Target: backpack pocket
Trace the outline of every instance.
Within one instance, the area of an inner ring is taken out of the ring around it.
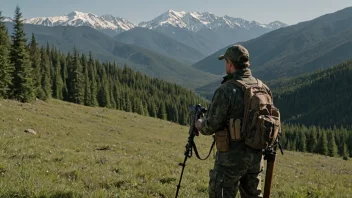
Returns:
[[[279,130],[280,126],[280,122],[278,118],[273,116],[265,115],[261,115],[257,117],[256,116],[255,124],[251,129],[251,130],[246,138],[245,143],[250,146],[256,149],[264,149],[268,147],[273,145],[277,137]]]

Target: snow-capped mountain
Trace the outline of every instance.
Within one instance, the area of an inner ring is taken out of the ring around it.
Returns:
[[[279,28],[287,26],[287,24],[277,21],[268,24],[264,24],[254,21],[250,21],[240,18],[236,18],[225,15],[224,17],[217,16],[209,12],[183,12],[185,11],[178,12],[173,10],[169,10],[150,21],[142,22],[137,26],[154,30],[165,34],[183,43],[191,45],[193,38],[199,39],[204,39],[199,42],[206,42],[211,43],[210,53],[223,47],[238,42],[246,41],[252,39]],[[197,36],[187,36],[185,32],[189,32]]]
[[[150,21],[145,22],[141,22],[138,26],[147,28],[152,29],[156,29],[162,26],[172,26],[180,28],[185,28],[193,32],[197,32],[205,28],[211,29],[216,31],[216,29],[226,27],[237,29],[241,28],[250,30],[251,28],[255,28],[260,27],[264,29],[272,30],[287,26],[287,25],[281,22],[277,21],[267,24],[262,24],[258,22],[254,21],[249,21],[239,18],[235,18],[225,15],[224,17],[220,17],[208,12],[179,12],[173,10],[169,10],[154,19]]]
[[[50,17],[38,17],[24,20],[24,23],[31,24],[49,26],[89,26],[113,37],[121,33],[132,29],[136,27],[141,27],[150,29],[164,34],[173,39],[196,49],[206,55],[210,54],[223,47],[230,44],[255,38],[270,31],[287,26],[287,25],[281,22],[277,21],[268,24],[264,24],[254,21],[249,21],[244,19],[227,16],[217,16],[209,12],[189,12],[169,10],[153,19],[154,20],[134,24],[123,18],[106,15],[99,16],[91,13],[86,13],[74,11],[67,15]]]
[[[9,17],[4,17],[4,22],[12,22],[12,19]]]
[[[24,20],[24,23],[39,25],[50,26],[89,26],[93,28],[104,32],[112,36],[114,36],[121,32],[126,31],[130,29],[135,27],[135,25],[125,19],[119,17],[115,17],[111,15],[98,16],[94,14],[90,13],[86,13],[75,11],[65,16],[47,17],[38,17]]]

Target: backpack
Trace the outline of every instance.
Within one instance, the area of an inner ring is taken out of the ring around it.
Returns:
[[[258,78],[257,80],[257,84],[251,85],[247,85],[245,82],[240,80],[230,81],[229,82],[241,87],[244,93],[244,105],[245,103],[244,115],[241,126],[240,135],[247,145],[255,149],[265,149],[269,147],[274,146],[278,137],[279,133],[281,133],[281,129],[280,114],[279,109],[274,106],[271,92],[267,88]]]

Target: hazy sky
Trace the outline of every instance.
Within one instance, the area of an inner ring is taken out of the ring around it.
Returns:
[[[28,18],[42,16],[50,16],[65,15],[75,10],[85,12],[93,13],[98,15],[109,14],[125,18],[134,23],[138,23],[142,21],[150,20],[170,9],[178,11],[191,11],[210,12],[216,15],[221,16],[227,15],[234,17],[240,17],[249,20],[254,20],[262,23],[266,23],[278,20],[291,25],[303,21],[309,20],[325,14],[334,12],[341,9],[352,6],[352,0],[240,0],[150,0],[0,0],[0,10],[3,11],[3,15],[12,17],[17,4],[19,5],[23,14],[24,18]]]

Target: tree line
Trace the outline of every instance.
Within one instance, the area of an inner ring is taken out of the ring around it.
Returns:
[[[277,81],[272,83],[275,104],[280,110],[282,119],[288,122],[309,125],[318,125],[323,127],[344,126],[351,126],[352,120],[352,103],[350,102],[352,95],[351,88],[352,90],[352,58],[351,60],[345,61],[333,67],[312,73],[303,75],[295,78]]]
[[[284,134],[282,140],[282,144],[284,148],[288,150],[295,151],[313,153],[336,157],[340,156],[345,157],[352,157],[352,130],[349,128],[339,127],[339,128],[335,126],[331,128],[322,128],[318,126],[311,126],[307,127],[303,125],[295,124],[286,124],[281,128]]]
[[[33,33],[30,42],[27,42],[26,35],[23,29],[23,23],[22,14],[18,5],[15,10],[14,25],[14,31],[10,39],[7,30],[3,21],[4,19],[0,11],[0,97],[17,100],[21,102],[30,102],[36,99],[46,100],[52,98],[89,106],[94,106],[105,107],[130,112],[134,112],[139,114],[158,118],[178,123],[184,125],[188,123],[188,106],[192,104],[200,104],[205,105],[207,102],[193,92],[178,85],[144,75],[131,69],[125,64],[122,68],[114,62],[100,62],[94,59],[91,53],[87,55],[83,53],[81,54],[74,48],[72,53],[64,54],[54,46],[39,46]]]

